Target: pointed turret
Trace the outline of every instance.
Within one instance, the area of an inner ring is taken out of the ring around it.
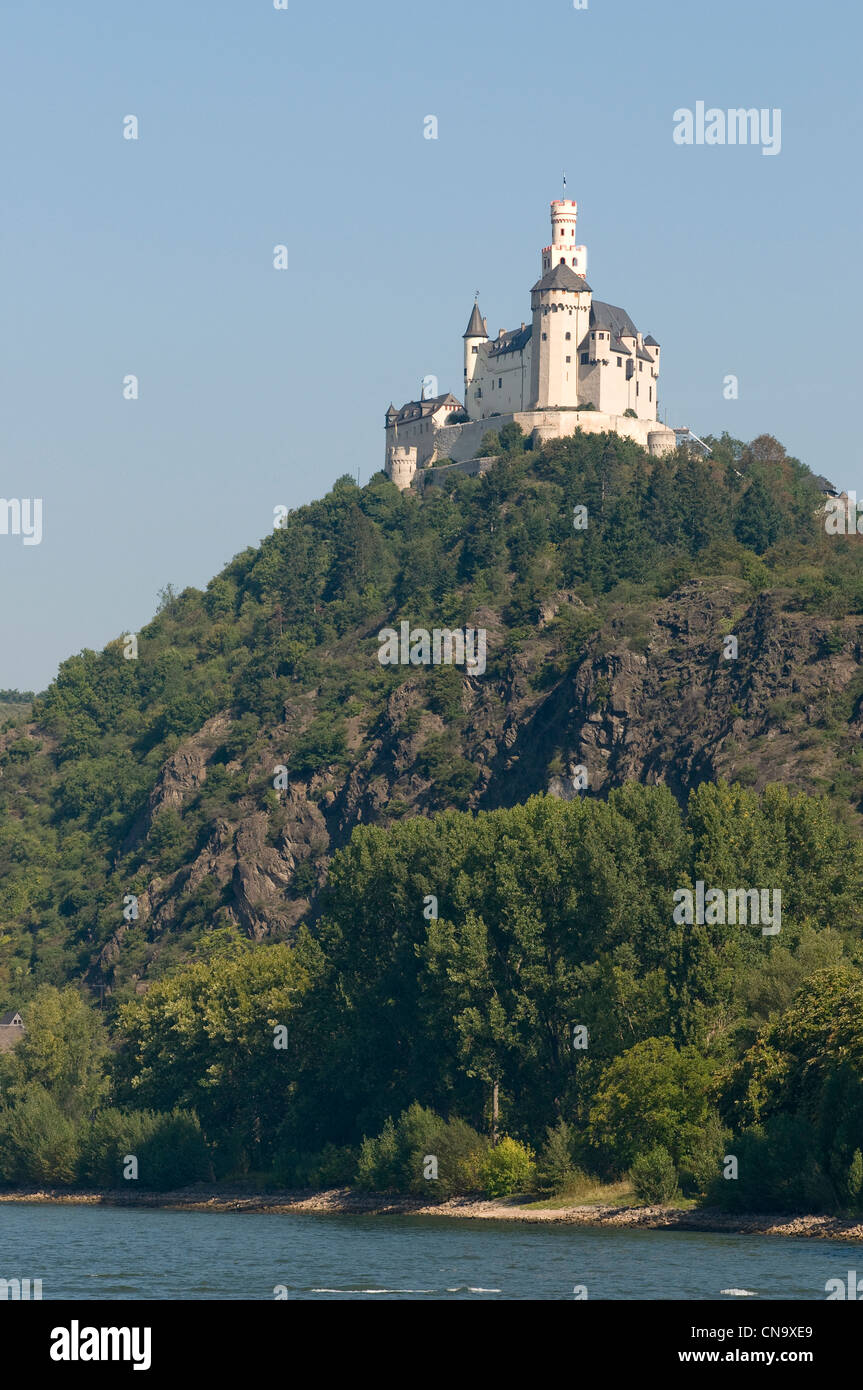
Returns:
[[[466,331],[463,335],[464,345],[464,386],[465,408],[469,417],[474,418],[475,398],[471,388],[476,373],[480,346],[488,341],[488,335],[486,323],[480,312],[477,299],[474,304]]]
[[[486,339],[487,335],[485,328],[484,321],[479,311],[478,302],[475,302],[469,322],[466,331],[463,336],[465,339],[472,338]]]

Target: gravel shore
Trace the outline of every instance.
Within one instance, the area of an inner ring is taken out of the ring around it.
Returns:
[[[106,1205],[183,1210],[426,1216],[485,1220],[575,1224],[605,1227],[635,1227],[863,1241],[863,1221],[822,1215],[731,1214],[717,1210],[652,1206],[620,1207],[589,1205],[536,1209],[517,1199],[501,1200],[461,1197],[431,1205],[417,1198],[355,1192],[347,1188],[318,1191],[285,1191],[249,1194],[248,1190],[222,1188],[215,1192],[194,1189],[172,1192],[71,1191],[35,1189],[0,1193],[0,1202]]]

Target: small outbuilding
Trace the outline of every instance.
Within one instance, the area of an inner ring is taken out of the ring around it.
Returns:
[[[22,1016],[17,1009],[12,1009],[0,1015],[0,1052],[10,1050],[24,1037],[25,1028]]]

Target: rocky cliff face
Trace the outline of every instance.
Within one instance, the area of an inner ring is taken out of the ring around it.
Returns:
[[[691,581],[635,618],[624,607],[613,613],[574,661],[561,660],[555,617],[579,600],[564,592],[543,608],[535,635],[494,675],[461,680],[461,717],[448,720],[425,706],[421,674],[411,672],[367,725],[355,720],[353,757],[277,791],[278,808],[270,815],[250,797],[235,820],[216,819],[204,849],[172,875],[152,881],[141,901],[142,917],[153,940],[169,931],[184,898],[210,879],[228,916],[250,939],[290,935],[302,919],[311,920],[329,857],[357,825],[435,811],[447,803],[423,759],[429,737],[451,736],[456,756],[472,766],[475,782],[458,803],[476,811],[514,804],[539,791],[557,796],[600,795],[628,780],[667,784],[680,800],[703,779],[736,778],[756,787],[778,780],[802,790],[831,792],[857,818],[863,789],[858,753],[863,725],[861,666],[863,623],[853,617],[834,623],[785,608],[781,593],[750,594],[741,580]],[[231,724],[225,713],[184,743],[164,766],[134,836],[142,836],[164,806],[181,809],[206,780],[212,749]],[[248,784],[270,782],[296,729],[297,710],[279,726],[261,732]],[[505,637],[496,614],[484,610],[475,619],[487,627],[490,653]],[[122,928],[101,954],[103,967],[120,957]],[[578,768],[586,772],[587,792],[576,790]]]

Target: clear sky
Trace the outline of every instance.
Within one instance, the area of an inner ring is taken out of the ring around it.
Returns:
[[[492,334],[530,319],[529,297],[565,169],[596,297],[621,305],[662,344],[661,409],[670,424],[746,438],[769,431],[817,472],[863,492],[860,464],[861,184],[860,6],[850,0],[591,0],[580,10],[569,0],[290,0],[286,11],[262,0],[3,0],[0,22],[2,165],[0,372],[0,496],[44,499],[42,544],[0,534],[0,687],[44,688],[65,656],[144,625],[164,584],[203,586],[231,556],[269,531],[275,505],[296,506],[324,493],[342,472],[367,478],[382,465],[384,410],[417,395],[424,374],[461,396],[462,339],[476,288]],[[781,109],[781,149],[675,144],[674,111],[708,107]],[[126,375],[139,377],[139,400],[123,399]],[[288,246],[288,270],[273,269],[275,245]],[[738,376],[739,399],[724,400],[723,379]],[[139,139],[122,138],[127,115],[138,117]],[[438,139],[424,139],[425,116],[437,117]]]

